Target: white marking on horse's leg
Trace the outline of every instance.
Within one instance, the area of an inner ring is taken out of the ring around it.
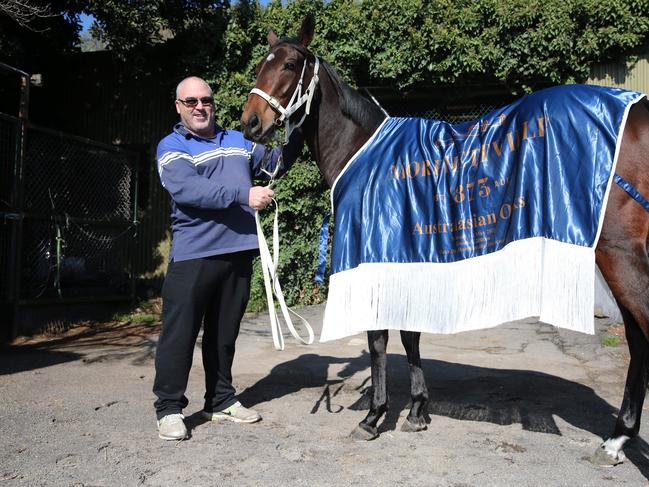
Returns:
[[[605,450],[610,454],[616,455],[620,455],[624,456],[622,449],[623,445],[631,438],[622,434],[621,436],[614,438],[610,438],[604,442],[602,446],[604,450]]]
[[[599,451],[605,453],[606,464],[611,465],[615,465],[624,462],[627,458],[622,450],[623,446],[630,438],[630,437],[623,435],[617,437],[608,439],[599,447]],[[597,463],[603,463],[602,461]]]

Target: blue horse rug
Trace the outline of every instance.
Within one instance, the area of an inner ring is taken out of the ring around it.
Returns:
[[[510,321],[534,316],[547,323],[587,333],[594,333],[595,253],[628,110],[645,95],[639,93],[588,85],[569,85],[541,90],[475,121],[456,125],[438,121],[410,118],[388,118],[348,163],[332,187],[332,206],[335,218],[330,283],[321,341],[332,340],[369,330],[392,329],[438,333],[452,333],[490,327]]]

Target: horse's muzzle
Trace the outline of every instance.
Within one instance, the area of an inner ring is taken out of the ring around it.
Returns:
[[[264,131],[262,122],[257,113],[253,111],[248,118],[248,120],[245,120],[245,116],[241,118],[240,122],[241,122],[242,131],[245,137],[259,143],[264,143],[269,140],[272,136],[276,127],[274,124],[271,124],[268,129]]]
[[[255,111],[249,116],[247,122],[243,116],[240,121],[241,123],[242,130],[246,138],[254,140],[261,134],[262,129],[262,125]]]

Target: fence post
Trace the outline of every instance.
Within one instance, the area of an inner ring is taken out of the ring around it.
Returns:
[[[139,197],[139,175],[141,154],[139,154],[133,158],[132,171],[133,176],[131,189],[133,237],[130,241],[130,249],[129,247],[130,260],[129,264],[131,281],[131,306],[134,306],[137,300],[136,291],[135,259],[138,243],[140,238],[139,233],[138,199]]]
[[[26,74],[21,74],[20,79],[21,79],[20,88],[21,92],[19,108],[19,119],[26,121],[28,120],[29,107],[30,91],[30,76]]]
[[[11,202],[13,218],[10,234],[8,272],[8,296],[11,303],[11,311],[10,324],[6,338],[10,340],[16,337],[19,318],[20,307],[19,303],[21,296],[20,288],[22,261],[22,244],[24,211],[23,198],[23,184],[24,162],[26,147],[26,133],[27,129],[25,120],[19,120],[16,129],[16,141],[14,153],[13,176],[13,182],[11,190]]]
[[[12,204],[17,218],[14,222],[10,248],[10,272],[11,280],[9,297],[13,300],[11,323],[8,336],[9,340],[15,338],[20,318],[21,281],[22,261],[23,220],[24,212],[24,164],[27,148],[27,138],[30,90],[30,75],[20,72],[20,84],[21,92],[19,110],[19,126],[17,132],[16,154],[14,168],[14,182],[12,190]]]

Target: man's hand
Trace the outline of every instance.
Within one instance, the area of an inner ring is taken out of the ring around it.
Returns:
[[[268,187],[258,186],[254,186],[250,188],[249,195],[249,206],[256,210],[261,210],[268,206],[272,200],[272,198],[274,195],[274,191]]]

